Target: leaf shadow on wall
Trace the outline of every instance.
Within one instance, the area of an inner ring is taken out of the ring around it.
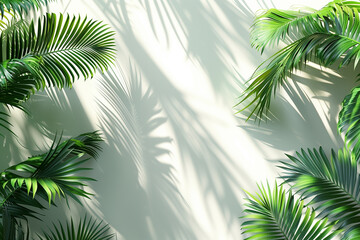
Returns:
[[[242,211],[241,200],[241,186],[251,184],[248,179],[247,173],[236,164],[236,159],[233,159],[221,146],[221,140],[212,134],[210,129],[204,122],[203,115],[192,108],[186,100],[185,96],[174,86],[166,75],[151,57],[134,33],[132,29],[131,21],[128,14],[127,3],[120,0],[112,1],[95,1],[103,12],[111,26],[114,28],[134,59],[134,62],[150,85],[159,100],[161,108],[166,116],[173,131],[175,140],[180,153],[181,165],[184,170],[186,179],[192,179],[186,187],[191,188],[195,186],[199,188],[198,196],[191,196],[196,199],[205,213],[206,221],[210,223],[213,228],[225,228],[228,236],[219,236],[225,238],[240,238],[239,217]],[[181,1],[162,1],[162,3],[173,4],[182,4]],[[185,1],[187,8],[194,2],[200,5],[199,1]],[[218,80],[223,78],[217,74],[216,84],[227,84]],[[195,10],[191,9],[191,15],[196,15]],[[174,239],[181,239],[181,236],[174,235]],[[205,27],[209,27],[209,23],[204,23]],[[212,63],[206,67],[213,68]],[[200,237],[188,239],[204,239]],[[181,11],[180,5],[176,11]],[[213,215],[218,210],[219,214]],[[191,229],[197,229],[193,225]],[[227,46],[216,46],[225,48]],[[219,67],[221,72],[222,64]],[[209,43],[213,40],[209,38]],[[193,23],[186,23],[190,25]],[[197,25],[198,28],[202,27]]]
[[[36,92],[28,101],[24,103],[24,107],[28,112],[28,114],[19,110],[10,112],[10,120],[17,127],[12,129],[18,135],[16,136],[6,132],[6,138],[4,139],[6,147],[6,152],[2,151],[5,156],[3,154],[3,162],[7,163],[17,163],[25,159],[30,156],[24,157],[22,153],[27,152],[27,154],[37,154],[49,148],[54,137],[61,134],[65,138],[78,135],[82,133],[95,130],[91,123],[77,94],[74,89],[64,89],[60,90],[52,87],[42,91]]]
[[[246,61],[257,62],[257,57],[255,57],[249,43],[249,29],[251,25],[254,14],[244,0],[239,1],[217,0],[212,1],[190,0],[159,0],[155,1],[147,0],[137,0],[144,10],[153,34],[160,42],[163,36],[166,46],[174,44],[173,36],[175,35],[176,42],[181,45],[189,60],[201,67],[212,85],[214,95],[221,100],[233,101],[232,94],[238,94],[237,78],[235,79],[234,69],[242,65],[238,61],[236,54],[233,50],[237,46],[241,47],[241,52],[247,57]],[[132,19],[129,18],[127,11],[131,12],[133,3],[125,0],[110,0],[102,1],[94,0],[104,12],[110,13],[108,19],[121,28],[126,31],[131,30],[131,25]],[[230,94],[231,100],[228,99]]]
[[[189,223],[195,224],[191,219],[188,208],[177,188],[172,165],[160,160],[160,156],[170,154],[167,148],[171,141],[169,137],[159,135],[155,132],[165,123],[166,118],[161,116],[161,111],[157,99],[149,88],[144,91],[140,77],[136,71],[131,71],[130,79],[125,78],[123,72],[115,68],[108,71],[99,81],[98,93],[102,96],[97,99],[97,104],[99,108],[99,126],[106,140],[106,145],[101,156],[101,170],[103,174],[94,177],[99,180],[97,184],[92,184],[92,188],[98,196],[96,207],[92,201],[88,201],[88,210],[100,216],[107,221],[126,239],[196,239],[189,227]]]
[[[268,146],[291,154],[303,148],[317,148],[321,146],[329,150],[332,148],[337,149],[343,146],[343,140],[337,131],[337,122],[342,100],[356,84],[354,80],[356,76],[353,66],[347,66],[341,69],[330,68],[318,69],[320,68],[314,64],[307,65],[301,75],[295,73],[281,91],[284,95],[289,97],[289,100],[277,94],[270,107],[269,116],[266,122],[262,122],[260,126],[256,124],[252,124],[240,127],[250,134],[255,140],[263,143]],[[244,117],[240,117],[240,121],[244,121]],[[275,161],[284,159],[271,159]],[[293,123],[297,123],[295,129]]]

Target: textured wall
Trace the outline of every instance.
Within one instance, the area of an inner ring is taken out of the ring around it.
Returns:
[[[318,8],[328,1],[278,0],[65,0],[48,8],[54,12],[66,12],[84,15],[104,21],[116,32],[118,54],[118,67],[106,74],[87,81],[78,81],[71,90],[58,91],[50,90],[32,97],[27,105],[31,111],[30,117],[14,110],[12,120],[19,139],[8,136],[4,142],[2,163],[4,167],[10,162],[14,163],[47,147],[55,132],[63,132],[64,136],[71,136],[96,129],[101,130],[106,141],[103,145],[104,150],[100,157],[92,166],[94,170],[91,176],[99,180],[90,184],[90,191],[94,192],[93,200],[84,200],[85,210],[74,203],[72,209],[54,209],[44,212],[49,219],[81,214],[85,211],[109,223],[118,234],[119,239],[135,240],[139,239],[241,239],[239,217],[243,209],[243,188],[254,192],[257,182],[275,179],[279,173],[276,167],[277,161],[285,158],[284,153],[293,153],[303,147],[317,147],[321,145],[328,149],[341,144],[336,132],[336,120],[341,101],[353,84],[355,76],[351,67],[340,69],[321,69],[311,63],[304,72],[295,72],[293,79],[273,103],[271,118],[260,126],[249,121],[245,123],[243,115],[235,115],[237,99],[244,87],[244,83],[251,75],[257,66],[276,49],[272,49],[262,56],[250,47],[249,30],[255,12],[260,9],[273,7],[284,8],[300,3]],[[42,224],[32,219],[33,226],[40,229]]]

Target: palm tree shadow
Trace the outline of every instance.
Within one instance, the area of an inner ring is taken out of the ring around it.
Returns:
[[[92,201],[87,202],[89,210],[105,219],[126,239],[196,239],[187,224],[192,221],[188,208],[178,189],[172,165],[163,160],[161,156],[169,157],[170,152],[167,150],[171,142],[170,138],[157,133],[162,127],[166,120],[162,115],[157,99],[149,88],[144,91],[140,76],[133,70],[129,79],[125,78],[123,72],[117,67],[108,71],[99,81],[97,105],[99,109],[99,127],[104,134],[106,142],[102,156],[101,170],[103,173],[95,177],[100,181],[96,184],[92,184],[92,188],[99,197],[97,199],[98,203],[94,206]],[[116,175],[117,181],[113,182]]]
[[[95,130],[86,113],[82,102],[74,89],[64,89],[60,90],[54,87],[50,87],[42,91],[37,92],[27,101],[23,105],[28,113],[26,113],[18,109],[11,109],[9,121],[13,124],[12,130],[17,135],[14,135],[7,131],[4,132],[5,136],[1,141],[5,148],[1,150],[4,167],[8,167],[8,164],[14,164],[26,159],[31,155],[38,154],[49,148],[56,135],[61,135],[65,138],[78,135],[84,132]]]

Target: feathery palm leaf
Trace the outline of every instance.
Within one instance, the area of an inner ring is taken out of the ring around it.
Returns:
[[[0,31],[2,32],[6,31],[6,30],[9,26],[10,25],[15,22],[18,18],[17,19],[17,14],[12,11],[4,10],[2,17],[0,17]]]
[[[304,37],[289,45],[274,55],[269,61],[268,66],[264,69],[256,71],[252,77],[253,81],[245,91],[242,96],[241,101],[237,104],[240,104],[252,97],[251,102],[244,109],[255,103],[255,107],[249,115],[249,118],[255,113],[256,118],[260,119],[269,109],[272,95],[276,93],[278,87],[283,85],[287,77],[291,76],[293,70],[301,68],[301,67],[304,62],[311,60],[315,60],[315,53],[318,45],[319,45],[328,37],[328,33],[320,33]]]
[[[359,106],[360,102],[360,87],[355,87],[350,94],[345,97],[342,103],[342,109],[339,114],[338,127],[339,131],[345,134],[345,140],[350,146],[354,146],[354,151],[360,151],[360,140],[359,142],[360,134],[360,126],[359,122],[360,118],[360,110]],[[357,158],[358,162],[360,159]]]
[[[103,72],[114,59],[114,45],[113,32],[100,22],[96,21],[67,16],[50,14],[43,17],[43,21],[39,20],[36,28],[34,22],[29,23],[16,21],[5,31],[0,33],[0,48],[3,52],[0,56],[0,103],[17,107],[22,109],[21,105],[32,93],[48,85],[53,85],[58,87],[71,86],[73,81],[81,77],[87,78],[92,76],[99,67]],[[1,125],[6,126],[5,119],[0,119]]]
[[[296,10],[287,10],[271,9],[267,10],[255,18],[251,31],[251,45],[262,52],[263,52],[264,48],[288,39],[290,34],[292,34],[298,39],[307,35],[321,31],[324,26],[317,23],[325,21],[328,16],[336,15],[336,12],[344,11],[348,15],[352,15],[351,11],[358,11],[360,8],[360,3],[352,1],[332,1],[322,8],[323,9],[317,10],[306,7]]]
[[[28,33],[23,39],[21,36],[22,32],[17,30],[1,43],[1,49],[5,50],[0,58],[0,62],[5,62],[14,59],[21,59],[29,55],[42,60],[37,74],[50,85],[54,85],[59,87],[70,86],[74,80],[81,76],[85,78],[92,77],[97,68],[105,70],[114,58],[114,41],[113,37],[114,33],[108,29],[105,25],[98,21],[90,20],[67,16],[65,17],[60,13],[58,17],[54,14],[48,14],[44,17],[42,22],[40,18],[35,29],[35,22],[31,22],[29,28],[24,31]]]
[[[243,218],[247,219],[242,223],[243,233],[251,235],[247,239],[270,239],[274,240],[293,239],[331,239],[342,231],[339,230],[333,231],[334,224],[328,224],[326,218],[319,221],[315,219],[315,212],[306,207],[305,215],[302,214],[305,209],[303,201],[297,200],[296,201],[290,190],[287,197],[285,191],[282,186],[279,188],[275,182],[276,185],[272,191],[268,183],[266,188],[265,186],[259,187],[260,194],[256,196],[248,193],[249,197],[247,207],[243,212],[247,213]]]
[[[33,93],[35,89],[42,86],[38,83],[42,81],[33,77],[36,76],[36,70],[39,66],[38,59],[31,56],[28,56],[22,59],[13,59],[0,65],[0,102],[6,106],[12,106],[20,109],[25,110],[22,106],[21,103],[29,97],[31,93]],[[0,109],[0,126],[13,133],[9,127],[11,124],[7,119],[10,115]],[[4,135],[1,132],[0,135]]]
[[[8,106],[13,106],[22,109],[21,103],[26,100],[27,100],[31,93],[34,93],[35,89],[41,88],[41,79],[37,77],[37,72],[39,68],[40,63],[38,58],[29,55],[22,59],[13,59],[7,62],[4,62],[2,66],[0,64],[0,102]]]
[[[92,217],[88,218],[86,217],[80,221],[77,228],[74,222],[72,218],[69,223],[67,223],[65,228],[60,222],[58,227],[54,223],[54,230],[50,231],[50,233],[44,233],[43,237],[38,235],[40,240],[109,240],[114,238],[114,234],[110,233],[110,227],[106,224],[101,221],[99,222],[90,218]]]
[[[1,212],[0,216],[2,220],[2,232],[0,235],[4,235],[2,239],[19,239],[23,240],[21,237],[17,238],[18,235],[22,233],[23,228],[19,219],[27,221],[27,218],[30,217],[38,219],[38,213],[28,207],[34,207],[40,209],[44,209],[44,207],[37,199],[29,197],[24,189],[5,189],[5,190],[1,188],[1,203],[2,203],[0,208]]]
[[[27,20],[23,18],[22,18],[15,14],[10,13],[7,15],[9,15],[6,19],[6,21],[2,21],[2,25],[0,19],[0,30],[2,34],[3,38],[0,40],[6,40],[7,38],[11,39],[11,35],[15,33],[17,34],[21,34],[19,38],[23,38],[28,35],[29,24]]]
[[[307,61],[313,61],[325,66],[332,64],[342,57],[341,66],[354,60],[356,65],[360,59],[360,18],[357,9],[349,10],[348,7],[336,8],[335,14],[327,16],[322,22],[314,20],[311,24],[316,31],[297,40],[278,52],[260,66],[267,63],[268,64],[264,69],[256,70],[251,80],[254,80],[245,91],[239,104],[252,97],[251,103],[244,108],[246,108],[255,103],[255,109],[250,113],[249,119],[255,112],[255,117],[260,119],[268,111],[273,94],[275,95],[277,88],[284,84],[286,80],[292,73],[295,69],[300,69],[305,65]]]
[[[80,171],[91,169],[89,168],[83,168],[79,166],[89,160],[89,158],[82,159],[82,155],[86,154],[95,157],[100,148],[99,143],[101,139],[97,131],[80,135],[76,138],[72,138],[60,144],[56,144],[55,140],[48,153],[30,158],[5,170],[2,174],[3,188],[10,184],[10,188],[19,188],[26,187],[28,195],[32,191],[33,198],[39,191],[43,191],[47,195],[49,203],[57,196],[70,196],[77,200],[76,194],[83,197],[88,197],[88,193],[77,186],[84,186],[83,181],[94,179],[74,175]]]
[[[23,13],[25,10],[25,12],[32,8],[38,8],[42,5],[44,5],[54,0],[0,0],[0,17],[1,19],[4,15],[6,11],[14,11],[19,13]]]
[[[95,157],[100,149],[99,142],[102,141],[97,131],[83,134],[59,144],[55,140],[49,151],[44,154],[32,157],[25,161],[9,168],[2,172],[0,181],[1,185],[0,190],[1,201],[0,210],[4,228],[6,239],[12,239],[16,231],[14,229],[18,223],[17,219],[22,219],[26,220],[29,217],[37,218],[36,212],[28,207],[33,207],[41,209],[45,207],[37,199],[45,199],[52,203],[56,195],[73,198],[80,203],[78,196],[87,197],[91,194],[80,188],[86,184],[82,182],[94,179],[76,175],[81,171],[91,169],[80,166],[90,158],[82,158],[86,154]]]
[[[318,150],[310,150],[306,151],[302,149],[300,154],[297,152],[295,157],[288,155],[292,162],[283,162],[281,168],[285,170],[284,176],[285,182],[292,184],[302,194],[305,199],[310,197],[311,201],[310,204],[315,204],[316,208],[314,209],[320,211],[320,216],[325,216],[339,221],[340,227],[346,229],[345,236],[354,239],[360,239],[360,177],[357,162],[354,154],[345,149],[339,150],[337,155],[333,150],[329,160],[322,148]]]

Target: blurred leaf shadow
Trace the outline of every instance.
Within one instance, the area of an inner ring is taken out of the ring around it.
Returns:
[[[229,101],[229,97],[238,94],[236,75],[234,69],[242,65],[233,49],[240,47],[242,52],[246,57],[247,61],[257,63],[257,58],[250,47],[249,38],[249,31],[254,15],[251,9],[244,0],[214,0],[210,1],[192,0],[138,0],[134,1],[120,0],[93,0],[103,12],[106,12],[106,16],[113,26],[117,26],[118,32],[135,34],[132,29],[132,20],[129,14],[138,2],[143,9],[155,38],[160,39],[160,36],[164,36],[165,45],[169,46],[177,42],[181,45],[189,60],[203,70],[212,86],[213,92],[217,99]],[[261,1],[258,1],[259,6],[263,5]],[[175,34],[175,39],[171,38]]]
[[[190,229],[188,223],[192,222],[189,210],[177,187],[172,165],[161,160],[161,156],[170,154],[167,148],[171,141],[169,137],[163,136],[156,133],[167,120],[162,116],[158,101],[150,88],[144,89],[140,75],[135,70],[131,70],[130,78],[126,78],[121,69],[117,67],[109,70],[99,81],[97,105],[99,109],[99,126],[104,135],[107,143],[102,154],[101,170],[105,173],[97,177],[100,181],[96,184],[92,184],[92,188],[99,197],[97,206],[93,206],[91,201],[87,202],[89,211],[99,215],[105,219],[126,239],[196,239]]]
[[[228,238],[240,238],[239,219],[241,212],[241,200],[242,194],[241,185],[246,184],[251,185],[249,176],[236,163],[221,146],[221,140],[211,134],[211,130],[205,125],[201,115],[192,108],[178,89],[172,84],[170,80],[147,52],[136,36],[132,29],[132,22],[128,14],[128,6],[126,2],[121,0],[109,0],[105,2],[96,0],[94,1],[105,14],[107,20],[119,35],[120,39],[128,49],[136,65],[146,79],[159,100],[162,109],[167,118],[174,134],[174,138],[180,153],[182,168],[185,169],[186,179],[193,179],[188,184],[195,184],[199,191],[197,196],[193,196],[197,202],[200,202],[208,222],[215,227],[224,228]],[[199,8],[203,8],[198,1],[156,1],[168,4],[175,8],[170,12],[178,11],[179,16],[183,22],[182,9],[187,9],[195,19],[183,25],[190,28],[197,16]],[[217,56],[212,56],[221,62],[215,69],[229,67]],[[208,20],[202,19],[201,21],[205,26],[196,25],[197,30],[201,27],[210,28],[211,24],[204,23]],[[220,81],[221,77],[217,73],[213,80],[220,84],[227,84]],[[128,197],[130,201],[138,196],[144,196],[139,189],[138,195]],[[214,208],[218,208],[220,215],[214,216]],[[211,36],[208,41],[219,38],[220,36]],[[183,239],[174,233],[174,239]],[[208,67],[214,69],[214,65],[206,63]],[[207,47],[202,48],[209,50],[209,43],[204,43]],[[221,2],[217,0],[216,4],[223,6]],[[230,15],[236,14],[230,8]],[[136,185],[129,187],[136,190]],[[197,229],[193,225],[191,229]],[[129,228],[134,225],[128,224]],[[199,13],[201,15],[210,13]],[[186,238],[190,239],[200,239],[198,238]],[[220,54],[215,51],[215,55]],[[218,90],[220,88],[213,86]]]

